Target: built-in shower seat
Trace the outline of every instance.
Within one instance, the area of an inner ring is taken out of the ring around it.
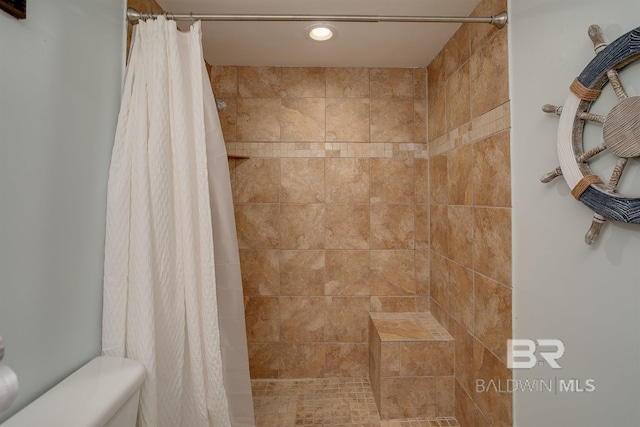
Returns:
[[[454,415],[454,338],[437,321],[430,312],[409,312],[405,313],[370,313],[369,322],[369,376],[381,419],[401,419],[419,417],[445,417]]]

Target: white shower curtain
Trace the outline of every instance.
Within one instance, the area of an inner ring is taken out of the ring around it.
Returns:
[[[105,254],[103,332],[103,354],[136,359],[145,365],[147,375],[142,389],[138,422],[139,427],[254,427],[239,260],[227,157],[214,99],[204,66],[199,21],[193,24],[189,32],[180,33],[174,22],[162,17],[137,24],[128,67],[109,175]]]

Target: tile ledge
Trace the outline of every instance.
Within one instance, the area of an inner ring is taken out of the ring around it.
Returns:
[[[449,333],[435,318],[430,312],[372,312],[369,314],[376,333],[382,342],[415,341],[453,341],[454,339]]]

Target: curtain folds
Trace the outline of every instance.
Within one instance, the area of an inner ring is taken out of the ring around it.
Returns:
[[[213,426],[254,427],[239,260],[227,157],[214,99],[204,65],[202,53],[200,23],[195,22],[187,33],[178,32],[175,22],[161,17],[155,20],[141,21],[136,27],[125,83],[109,175],[105,253],[103,331],[103,354],[136,359],[145,365],[147,375],[142,389],[138,422],[139,427],[188,427]]]

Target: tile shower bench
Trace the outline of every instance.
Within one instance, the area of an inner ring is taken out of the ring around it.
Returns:
[[[403,418],[453,416],[455,410],[454,405],[454,339],[436,320],[430,312],[409,312],[405,313],[369,313],[369,377],[381,419],[398,419]]]

